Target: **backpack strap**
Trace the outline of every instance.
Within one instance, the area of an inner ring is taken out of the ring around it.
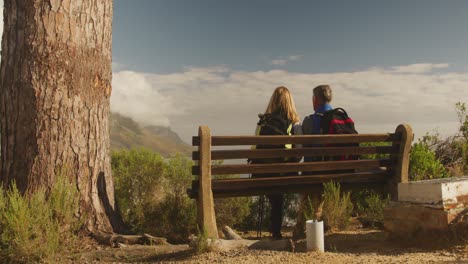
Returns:
[[[292,135],[293,124],[292,123],[290,124],[289,125],[287,129],[287,135]]]
[[[336,108],[331,111],[335,112],[339,111],[343,112],[346,116],[348,116],[347,112],[342,108]]]
[[[312,116],[313,128],[313,134],[322,134],[322,129],[321,125],[324,115],[323,113],[315,113],[310,116]]]
[[[287,135],[291,135],[292,134],[291,131],[292,133],[293,124],[291,124],[293,123],[289,124],[287,131]],[[285,148],[288,149],[292,149],[292,144],[285,144]]]

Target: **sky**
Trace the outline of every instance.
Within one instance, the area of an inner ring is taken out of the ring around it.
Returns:
[[[263,112],[274,89],[282,84],[290,89],[301,119],[313,112],[311,103],[312,89],[319,84],[331,84],[334,96],[332,106],[344,108],[355,121],[357,130],[361,133],[393,132],[398,124],[407,123],[412,126],[417,138],[435,129],[445,136],[457,132],[456,102],[468,103],[468,35],[465,30],[468,23],[468,1],[435,1],[430,0],[394,1],[305,1],[244,0],[230,1],[208,0],[187,1],[183,0],[114,0],[113,35],[113,91],[111,97],[111,109],[145,124],[169,126],[189,144],[199,125],[209,125],[213,135],[251,135],[258,120],[257,114]]]
[[[252,0],[224,1],[210,0],[188,1],[133,1],[115,0],[114,5],[113,51],[114,71],[112,108],[141,122],[171,126],[187,143],[196,132],[199,125],[208,125],[214,135],[248,135],[253,133],[258,114],[264,111],[274,88],[284,84],[292,93],[301,119],[313,112],[311,103],[312,89],[319,84],[330,84],[334,94],[333,107],[344,107],[356,123],[357,130],[361,133],[393,132],[399,123],[409,123],[418,137],[436,130],[444,136],[457,132],[457,118],[454,105],[459,101],[468,103],[468,35],[465,30],[468,23],[468,1],[268,1]]]

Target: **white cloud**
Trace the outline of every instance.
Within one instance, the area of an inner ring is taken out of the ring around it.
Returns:
[[[213,67],[211,68],[188,68],[181,72],[169,74],[158,74],[127,72],[114,73],[114,90],[111,98],[113,110],[130,116],[140,121],[153,124],[168,124],[189,143],[191,136],[196,134],[199,125],[209,125],[214,135],[252,134],[257,120],[257,114],[263,112],[275,87],[285,85],[291,90],[298,110],[302,118],[313,112],[311,101],[312,89],[317,85],[327,83],[331,85],[334,93],[333,107],[344,107],[354,119],[359,133],[369,133],[392,132],[399,123],[408,123],[412,125],[418,138],[431,129],[438,128],[442,135],[456,132],[457,121],[454,106],[457,101],[468,102],[468,73],[444,73],[434,74],[426,72],[408,74],[391,69],[373,68],[364,71],[315,74],[290,72],[282,70],[260,71],[251,72],[243,71],[235,71],[225,67]]]
[[[287,64],[292,61],[296,61],[302,58],[302,55],[289,55],[289,56],[282,58],[284,57],[281,57],[274,59],[270,62],[271,65],[280,66],[286,65]]]
[[[168,113],[176,113],[177,109],[171,98],[163,95],[156,89],[155,90],[144,75],[139,73],[128,71],[122,71],[113,74],[113,82],[112,80],[113,89],[111,99],[111,110],[133,118],[135,120],[141,123],[168,126],[170,125],[168,117],[167,118]]]
[[[448,66],[450,65],[445,63],[441,64],[440,64],[418,63],[420,64],[414,64],[403,66],[398,66],[392,67],[392,70],[397,73],[426,73],[430,72],[435,69],[440,69],[450,67]]]

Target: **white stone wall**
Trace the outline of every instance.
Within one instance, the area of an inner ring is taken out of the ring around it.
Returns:
[[[458,177],[456,178],[450,178],[420,181],[405,183],[400,183],[398,186],[398,200],[401,202],[405,202],[430,205],[444,207],[459,204],[466,204],[468,199],[468,177]]]

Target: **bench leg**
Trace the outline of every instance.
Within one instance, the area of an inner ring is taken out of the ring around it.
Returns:
[[[205,230],[209,238],[218,238],[218,234],[217,230],[215,214],[214,207],[214,202],[211,187],[211,181],[209,188],[200,182],[200,186],[199,195],[197,201],[197,214],[199,230]]]
[[[211,185],[211,134],[209,128],[205,126],[201,126],[199,129],[200,143],[199,147],[200,157],[199,166],[200,164],[199,186],[199,190],[197,204],[198,223],[199,229],[205,231],[210,238],[218,238],[218,235],[214,207],[214,203]]]

